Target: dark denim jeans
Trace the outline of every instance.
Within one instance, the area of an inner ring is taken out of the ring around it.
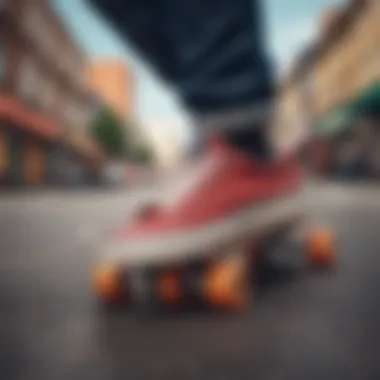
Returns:
[[[136,48],[150,63],[157,72],[174,86],[190,111],[201,113],[209,113],[246,106],[270,100],[273,92],[271,69],[267,59],[264,41],[263,17],[261,6],[262,0],[88,0],[108,19],[118,32]]]

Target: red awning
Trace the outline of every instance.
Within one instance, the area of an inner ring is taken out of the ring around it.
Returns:
[[[6,94],[0,94],[0,119],[11,123],[14,127],[19,128],[45,139],[52,140],[58,140],[63,135],[63,128],[52,118],[41,114],[34,110],[32,110],[17,100]]]

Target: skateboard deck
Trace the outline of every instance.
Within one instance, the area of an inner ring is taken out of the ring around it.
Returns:
[[[210,259],[223,253],[229,247],[259,238],[263,235],[269,235],[282,226],[291,225],[297,220],[304,219],[308,212],[305,206],[305,198],[300,194],[292,194],[258,205],[252,206],[202,227],[188,229],[182,232],[171,233],[169,237],[164,234],[147,239],[136,239],[130,243],[112,244],[111,249],[106,244],[102,249],[101,260],[120,266],[128,268],[150,266],[168,266],[203,258]]]
[[[253,214],[248,212],[237,224],[232,218],[232,224],[218,225],[218,230],[206,231],[205,235],[212,233],[217,234],[215,239],[202,240],[202,235],[197,235],[196,239],[190,235],[180,246],[175,246],[181,243],[181,236],[162,249],[159,241],[147,249],[148,254],[128,254],[130,247],[126,247],[123,251],[105,255],[105,260],[96,269],[94,276],[94,286],[97,297],[109,304],[123,301],[135,305],[159,305],[167,307],[179,307],[196,301],[214,308],[234,310],[240,310],[246,308],[251,298],[252,283],[251,278],[257,262],[256,258],[263,252],[267,242],[279,241],[279,243],[304,223],[308,216],[301,202],[295,198],[290,198],[272,205],[273,214],[263,213],[267,218],[260,221],[260,210],[255,209]],[[305,233],[303,248],[309,261],[321,267],[331,266],[334,261],[333,237],[329,229],[315,229]],[[233,234],[229,233],[232,228],[236,229]]]

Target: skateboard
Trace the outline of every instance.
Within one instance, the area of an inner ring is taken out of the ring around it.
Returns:
[[[138,261],[134,258],[128,258],[122,261],[109,259],[98,263],[93,274],[93,287],[95,295],[101,302],[108,305],[124,303],[141,308],[184,308],[197,303],[213,309],[232,311],[240,311],[246,309],[253,299],[254,275],[260,257],[267,254],[274,242],[280,245],[290,236],[296,235],[304,227],[307,215],[297,209],[279,218],[274,219],[252,231],[236,235],[234,239],[216,244],[203,252],[189,253],[185,256],[162,255],[158,260],[147,259]],[[336,260],[334,235],[332,229],[321,227],[310,227],[298,235],[299,246],[307,262],[314,268],[325,269],[334,265]],[[141,210],[137,217],[143,217],[151,212],[154,206],[150,205]]]

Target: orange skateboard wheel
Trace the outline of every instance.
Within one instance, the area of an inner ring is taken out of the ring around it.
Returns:
[[[183,295],[181,281],[181,271],[175,269],[166,271],[159,275],[157,279],[157,291],[159,299],[169,306],[180,306],[183,301]]]
[[[332,266],[335,262],[336,257],[335,246],[335,237],[333,231],[329,229],[323,228],[325,229],[318,229],[314,230],[309,234],[306,245],[307,253],[309,262],[313,265],[319,267],[327,267]]]
[[[105,301],[110,302],[120,300],[124,293],[123,286],[123,276],[120,270],[116,266],[112,265],[101,265],[94,270],[93,277],[93,285],[95,293],[99,298]]]
[[[235,311],[242,310],[248,306],[251,296],[250,291],[250,285],[247,278],[247,261],[243,255],[231,257],[223,259],[213,264],[206,270],[204,282],[204,295],[205,299],[212,307]]]

